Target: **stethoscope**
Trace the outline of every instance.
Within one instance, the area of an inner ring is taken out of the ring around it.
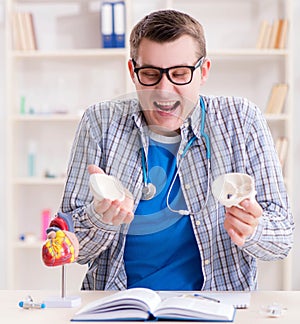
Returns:
[[[206,206],[208,199],[210,184],[210,168],[211,152],[210,139],[208,135],[205,131],[205,124],[206,114],[204,100],[200,95],[201,120],[200,129],[200,134],[204,139],[206,147],[206,155],[208,170],[208,180],[206,196],[205,202],[205,206]],[[143,179],[144,185],[142,191],[142,200],[149,200],[153,199],[156,193],[156,188],[154,184],[150,182],[147,174],[146,159],[144,148],[141,149],[142,155],[142,161]],[[176,179],[177,178],[182,161],[189,149],[197,138],[195,134],[188,142],[186,146],[181,155],[181,160],[178,166],[176,174],[174,176],[167,195],[167,206],[172,212],[176,212],[182,215],[187,215],[191,213],[186,210],[175,210],[170,207],[169,202],[169,197]]]

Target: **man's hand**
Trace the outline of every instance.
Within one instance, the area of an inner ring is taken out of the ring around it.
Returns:
[[[134,203],[132,195],[127,189],[125,189],[126,192],[124,201],[121,201],[116,200],[112,201],[109,199],[104,199],[100,201],[94,198],[94,209],[97,214],[101,215],[101,221],[107,224],[119,225],[123,223],[130,223],[133,219],[134,216],[133,211],[133,205]],[[89,165],[88,170],[89,174],[98,173],[104,173],[104,171],[95,165]]]
[[[224,227],[228,233],[234,243],[239,246],[243,246],[247,237],[251,236],[255,231],[263,212],[261,206],[254,200],[244,199],[240,204],[243,209],[235,206],[229,207],[231,208],[226,208],[226,212],[225,216]]]

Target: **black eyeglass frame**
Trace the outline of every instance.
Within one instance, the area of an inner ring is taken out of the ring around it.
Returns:
[[[193,78],[193,74],[196,69],[201,66],[204,60],[204,56],[202,56],[196,63],[194,66],[186,66],[182,65],[174,66],[167,68],[161,68],[157,67],[149,66],[136,67],[137,63],[136,62],[133,58],[131,60],[133,64],[134,68],[134,73],[136,73],[139,83],[144,86],[153,86],[158,84],[161,80],[164,73],[167,75],[168,80],[172,83],[176,85],[185,85],[191,83],[191,82]],[[182,83],[174,82],[171,78],[168,71],[175,68],[189,68],[191,71],[191,77],[189,81],[187,82]],[[146,84],[140,81],[139,72],[140,71],[144,69],[148,69],[150,68],[159,71],[160,75],[157,81],[154,82],[150,84]]]

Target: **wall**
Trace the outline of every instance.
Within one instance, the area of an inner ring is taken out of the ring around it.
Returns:
[[[300,43],[299,34],[296,38],[297,33],[299,33],[300,27],[300,1],[294,0],[294,26],[293,30],[294,50],[294,120],[294,125],[293,129],[294,135],[294,157],[293,161],[294,165],[294,176],[293,205],[293,213],[295,218],[296,224],[296,228],[294,248],[292,252],[293,254],[293,262],[292,266],[293,272],[292,280],[293,290],[300,290],[300,274],[299,270],[300,260],[300,230],[299,226],[300,214],[300,198],[299,200],[300,188],[299,184],[300,182],[300,170],[299,166],[300,150],[300,134],[299,129],[300,111],[299,107],[300,99],[300,63],[299,59],[300,55]]]
[[[1,208],[0,217],[0,255],[2,256],[0,259],[0,289],[5,289],[5,269],[4,264],[6,256],[5,255],[5,244],[6,240],[5,235],[5,213],[5,167],[4,163],[5,145],[5,107],[4,103],[5,99],[5,68],[4,45],[5,41],[4,36],[4,0],[0,0],[0,184],[0,204]],[[300,200],[298,196],[300,192],[300,172],[298,167],[299,163],[298,160],[300,156],[300,136],[298,122],[300,119],[300,111],[299,107],[300,99],[300,59],[300,39],[295,37],[296,31],[300,31],[300,1],[296,0],[294,2],[294,21],[295,25],[293,29],[294,49],[294,76],[295,80],[294,99],[295,110],[294,117],[295,122],[294,129],[294,161],[293,161],[295,169],[294,174],[295,179],[294,183],[293,202],[293,211],[297,226],[300,210]],[[292,265],[293,269],[293,275],[292,282],[294,290],[300,290],[300,272],[298,271],[300,256],[300,229],[296,227],[295,243],[293,251],[293,261]]]
[[[5,240],[6,242],[5,234],[5,230],[6,226],[5,221],[5,192],[4,163],[5,161],[4,156],[5,152],[4,148],[5,136],[5,107],[4,103],[5,97],[5,87],[4,83],[5,77],[4,42],[5,44],[4,31],[4,0],[0,0],[0,185],[0,236],[0,256],[5,256]],[[5,286],[5,257],[0,257],[0,289]]]

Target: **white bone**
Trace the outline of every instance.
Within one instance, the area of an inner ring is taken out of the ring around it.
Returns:
[[[214,181],[212,185],[212,192],[214,197],[222,204],[227,207],[238,206],[236,207],[243,208],[240,206],[240,202],[247,198],[254,199],[256,194],[255,188],[254,181],[252,177],[246,174],[240,173],[229,173],[218,176]]]
[[[113,176],[104,174],[97,173],[93,173],[95,174],[90,175],[90,179],[89,186],[90,184],[90,189],[93,195],[97,200],[101,200],[105,198],[112,200],[116,200],[123,201],[125,197],[125,190],[121,183],[118,179]]]

